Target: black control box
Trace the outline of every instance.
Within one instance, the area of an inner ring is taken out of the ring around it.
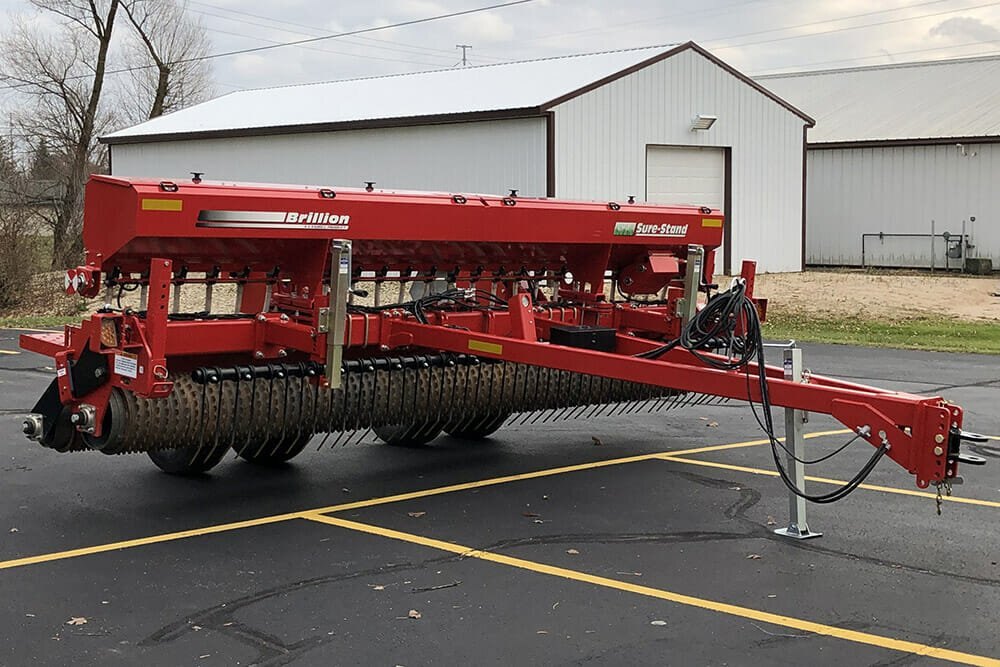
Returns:
[[[550,330],[550,342],[559,345],[608,352],[614,351],[616,342],[616,329],[612,328],[584,326],[558,325],[551,325]]]

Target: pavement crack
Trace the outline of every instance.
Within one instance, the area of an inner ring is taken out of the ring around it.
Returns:
[[[257,651],[259,655],[250,663],[261,667],[276,667],[293,662],[309,651],[334,640],[336,635],[326,634],[309,637],[293,643],[284,643],[281,638],[262,629],[253,627],[236,619],[237,612],[257,603],[273,598],[355,579],[395,572],[424,569],[431,565],[456,560],[456,556],[449,555],[417,563],[404,563],[389,565],[353,572],[322,576],[288,583],[214,605],[187,615],[183,618],[162,627],[138,643],[139,647],[151,647],[176,641],[186,635],[197,632],[213,631],[231,638]]]
[[[567,544],[603,544],[646,543],[662,544],[706,542],[728,540],[739,540],[757,537],[749,533],[717,531],[682,531],[670,533],[588,533],[548,535],[502,540],[476,549],[491,552],[528,546]]]
[[[986,577],[978,577],[940,569],[931,568],[824,547],[813,541],[791,541],[781,536],[774,534],[772,530],[745,515],[746,511],[760,499],[759,492],[738,482],[704,476],[697,473],[676,471],[674,473],[692,482],[712,488],[739,491],[740,499],[728,507],[724,512],[726,518],[738,520],[748,526],[748,531],[743,537],[750,538],[765,538],[790,547],[837,558],[863,562],[878,567],[886,567],[896,570],[917,574],[934,576],[979,585],[1000,588],[1000,580]]]

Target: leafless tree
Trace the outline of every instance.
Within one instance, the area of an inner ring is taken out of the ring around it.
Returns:
[[[10,142],[0,140],[0,310],[17,305],[26,290],[34,265],[33,248],[31,243],[32,233],[33,210],[30,200],[25,196],[28,191],[26,170],[16,161]]]
[[[123,97],[123,106],[128,120],[136,122],[159,116],[204,100],[211,94],[210,67],[203,57],[208,54],[209,42],[204,26],[188,14],[186,3],[176,0],[121,0],[123,9],[134,31],[128,42],[128,63],[149,62],[153,67],[132,69],[132,94]]]
[[[101,100],[104,89],[114,27],[121,0],[30,0],[45,16],[56,19],[57,25],[53,28],[38,20],[17,19],[3,41],[0,74],[24,96],[26,103],[16,115],[16,122],[26,134],[46,141],[60,156],[60,186],[54,194],[51,221],[53,237],[52,268],[61,268],[78,262],[81,256],[82,198],[85,181],[99,160],[96,141],[108,118],[102,111]]]
[[[13,119],[25,141],[33,145],[43,142],[51,154],[51,171],[55,180],[41,188],[30,184],[36,200],[41,192],[51,205],[36,210],[46,215],[53,234],[52,269],[75,265],[82,256],[82,206],[84,185],[89,174],[102,170],[107,159],[97,137],[114,127],[143,121],[204,99],[210,92],[209,65],[199,58],[207,54],[208,42],[204,26],[188,17],[183,0],[29,0],[38,12],[32,17],[16,17],[0,40],[0,85],[13,90],[18,100]],[[123,69],[127,75],[110,82],[110,72]]]

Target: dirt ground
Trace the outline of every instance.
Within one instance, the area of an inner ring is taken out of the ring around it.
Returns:
[[[802,273],[764,274],[757,277],[756,294],[769,299],[769,311],[775,315],[852,316],[882,320],[935,316],[945,316],[965,320],[1000,321],[1000,295],[1000,276],[980,277],[904,272],[870,272],[858,270],[811,270]],[[79,298],[63,295],[63,277],[61,272],[37,276],[29,298],[17,311],[0,315],[30,316],[72,315],[84,307]],[[190,286],[183,289],[181,311],[194,312],[203,309],[204,287]],[[232,312],[236,292],[231,286],[218,286],[213,296],[213,311]],[[123,294],[122,305],[138,308],[138,292]],[[104,303],[104,295],[88,304],[84,311],[96,309]],[[724,289],[729,278],[718,277],[717,281]],[[386,293],[395,295],[394,288]]]
[[[769,311],[778,314],[824,316],[854,316],[883,320],[945,315],[963,320],[985,320],[1000,321],[1000,295],[1000,276],[981,277],[904,272],[887,272],[871,273],[861,270],[813,271],[799,273],[763,274],[756,279],[757,296],[769,298]]]

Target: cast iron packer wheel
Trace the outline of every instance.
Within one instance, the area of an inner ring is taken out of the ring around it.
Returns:
[[[230,448],[226,445],[213,446],[206,443],[200,450],[195,446],[173,449],[165,449],[147,452],[149,457],[157,467],[167,473],[177,475],[193,475],[206,472],[219,463]]]
[[[453,438],[469,440],[481,440],[488,437],[501,428],[510,416],[510,413],[492,416],[480,417],[468,420],[452,425],[445,426],[445,432]]]
[[[313,436],[313,433],[304,433],[296,438],[289,438],[282,444],[279,439],[267,442],[262,448],[257,444],[232,449],[237,452],[239,457],[252,464],[264,466],[274,466],[282,464],[290,460],[302,452]]]
[[[428,443],[437,437],[441,432],[441,425],[437,422],[425,423],[377,426],[372,429],[377,437],[387,444],[399,446],[420,446]]]

